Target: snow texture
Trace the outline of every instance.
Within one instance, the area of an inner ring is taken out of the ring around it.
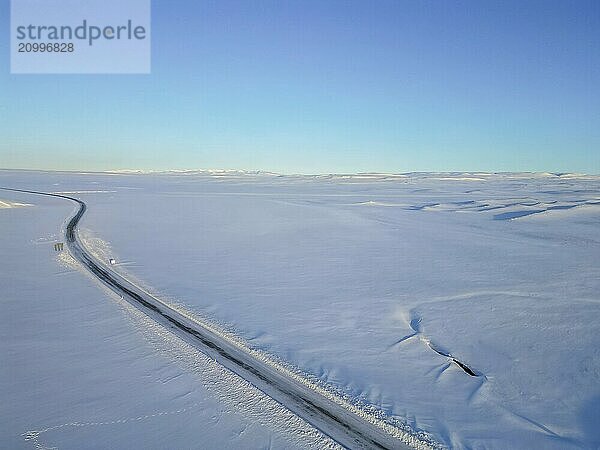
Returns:
[[[0,448],[20,449],[169,448],[337,448],[336,444],[255,388],[179,339],[126,302],[115,296],[83,271],[67,252],[54,252],[53,243],[62,240],[61,227],[74,206],[63,200],[11,193],[12,197],[35,204],[33,208],[23,208],[0,216],[3,252],[0,264],[0,304],[2,308],[0,323],[0,353],[3,359],[0,374],[0,389],[3,405],[0,409]]]
[[[84,241],[104,260],[116,259],[115,270],[145,286],[149,291],[225,328],[256,349],[289,364],[329,386],[452,448],[597,448],[600,444],[600,239],[600,177],[574,174],[489,174],[485,173],[324,175],[315,177],[219,171],[136,174],[68,174],[0,171],[1,186],[50,191],[75,191],[90,207],[81,224]],[[34,203],[30,197],[15,196],[10,201]],[[21,215],[37,208],[21,208]]]

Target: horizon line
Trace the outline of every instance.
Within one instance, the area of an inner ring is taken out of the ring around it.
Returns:
[[[558,177],[562,177],[567,175],[576,176],[600,176],[600,173],[588,173],[572,171],[510,171],[506,170],[498,171],[472,170],[462,170],[434,171],[421,170],[397,172],[364,171],[350,172],[327,172],[313,173],[291,172],[285,173],[259,169],[242,169],[212,168],[188,168],[184,169],[180,168],[162,169],[136,169],[126,168],[102,170],[68,169],[13,168],[6,168],[0,167],[0,171],[43,172],[69,173],[76,174],[101,174],[124,175],[138,175],[188,173],[196,172],[199,173],[231,173],[258,174],[280,176],[341,176],[364,175],[380,175],[397,176],[415,174],[460,174],[483,175],[522,174],[527,174],[550,175]]]

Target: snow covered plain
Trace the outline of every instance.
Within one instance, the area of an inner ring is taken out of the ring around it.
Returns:
[[[179,448],[336,448],[334,443],[258,390],[171,334],[82,271],[66,252],[54,253],[53,242],[62,241],[61,227],[74,206],[65,200],[0,191],[4,203],[28,202],[30,207],[0,211],[2,257],[0,261],[0,353],[1,357],[0,374],[0,449],[82,449],[131,448],[156,449]]]
[[[238,334],[253,347],[279,358],[360,400],[454,448],[598,448],[600,440],[600,177],[565,174],[452,174],[360,175],[311,177],[219,171],[160,174],[76,174],[0,171],[0,186],[56,192],[70,192],[89,204],[80,229],[85,241],[102,259],[116,258],[115,269],[161,296]],[[149,402],[131,376],[116,403]],[[24,220],[2,219],[2,214],[32,214],[37,208],[16,208],[0,212],[3,233],[11,223],[21,233]],[[94,308],[117,308],[88,280],[87,287]],[[57,299],[84,282],[78,272],[54,295]],[[133,344],[116,339],[132,355],[142,352],[144,364],[161,365]],[[32,279],[27,267],[4,260],[3,264],[21,278]],[[40,301],[18,307],[10,317],[24,315],[33,307],[56,308]],[[39,204],[30,196],[1,194],[2,201]],[[147,326],[126,324],[120,317],[121,334],[138,334]],[[1,322],[10,337],[25,335],[25,325],[18,326]],[[173,401],[159,386],[154,394],[171,408]],[[70,206],[66,204],[55,220],[66,218]],[[38,276],[36,282],[51,285],[49,276]],[[203,418],[190,414],[188,420],[203,424]],[[3,390],[12,377],[2,372]],[[36,424],[61,422],[28,418]],[[107,397],[106,389],[93,389],[97,395]],[[93,409],[80,400],[84,412]],[[21,389],[32,389],[24,380]]]

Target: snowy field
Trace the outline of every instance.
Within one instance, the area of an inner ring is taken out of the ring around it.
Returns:
[[[598,448],[600,438],[600,177],[559,174],[430,174],[327,176],[313,177],[225,172],[150,174],[77,174],[0,171],[0,186],[66,193],[83,199],[89,207],[80,227],[86,245],[106,261],[114,257],[116,270],[162,297],[239,335],[249,343],[402,422],[451,448]],[[303,424],[289,425],[277,420],[288,412],[282,408],[269,420],[263,406],[251,407],[254,392],[246,385],[248,404],[240,406],[230,402],[237,385],[213,385],[219,367],[171,341],[136,310],[114,298],[88,276],[61,265],[51,247],[73,206],[58,200],[0,191],[2,205],[32,204],[0,210],[3,251],[0,276],[3,313],[0,325],[3,364],[0,386],[5,405],[0,413],[0,432],[13,446],[27,448],[21,433],[76,421],[85,423],[146,416],[152,411],[184,411],[140,421],[131,427],[118,424],[51,429],[42,436],[59,448],[77,448],[100,435],[122,448],[122,441],[165,448],[210,447],[217,441],[224,447],[323,446],[322,436],[300,434]],[[166,443],[161,429],[180,442]]]
[[[139,311],[110,292],[91,277],[85,275],[65,253],[54,253],[53,243],[61,239],[60,231],[66,217],[73,213],[73,205],[63,200],[0,191],[3,204],[29,203],[30,207],[0,211],[2,257],[0,261],[0,353],[1,357],[0,372],[0,449],[127,449],[131,449],[335,448],[335,444],[277,403],[163,329]]]

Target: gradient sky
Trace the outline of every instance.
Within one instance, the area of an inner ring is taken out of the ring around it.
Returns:
[[[268,1],[159,0],[152,3],[152,75],[10,75],[8,31],[4,31],[0,46],[0,167],[80,170],[202,168],[264,169],[283,173],[447,171],[540,171],[600,173],[600,1],[426,1],[278,0]],[[0,0],[0,29],[9,30],[9,1]]]

